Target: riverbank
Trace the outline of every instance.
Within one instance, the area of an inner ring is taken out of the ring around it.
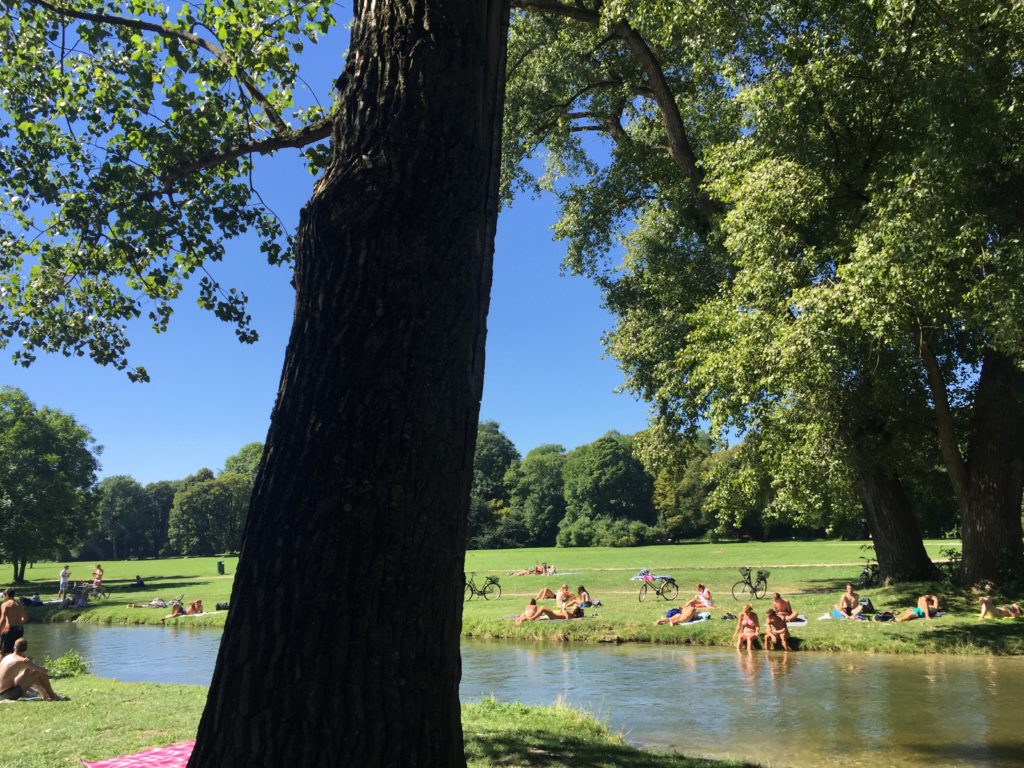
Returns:
[[[50,768],[80,766],[80,760],[98,760],[194,738],[206,697],[206,687],[198,686],[123,683],[87,675],[54,681],[55,690],[72,698],[67,702],[28,702],[0,704],[5,733],[32,736],[0,739],[0,764],[7,768]],[[640,750],[627,744],[624,738],[582,712],[566,707],[530,707],[487,700],[463,707],[463,723],[468,767],[481,768],[495,766],[542,768],[722,768],[749,764],[687,758],[681,755]]]
[[[919,620],[901,624],[836,620],[818,621],[837,601],[847,580],[856,580],[861,568],[864,542],[825,542],[705,543],[629,548],[491,550],[467,552],[467,572],[499,577],[503,596],[497,600],[471,599],[464,606],[463,637],[585,643],[656,643],[731,646],[734,621],[720,619],[725,614],[737,614],[745,601],[751,602],[763,621],[772,592],[779,591],[809,620],[806,626],[791,630],[803,650],[868,652],[1024,655],[1024,621],[978,621],[977,597],[967,590],[953,589],[937,581],[857,590],[871,600],[876,611],[898,612],[915,604],[918,594],[940,594],[946,615],[934,621]],[[157,598],[202,599],[208,611],[218,602],[228,602],[236,561],[226,558],[227,574],[218,576],[215,557],[104,563],[111,597],[80,611],[62,611],[50,606],[29,610],[32,622],[69,621],[103,625],[160,624],[167,610],[127,607]],[[603,605],[587,611],[587,618],[570,622],[539,621],[516,626],[513,619],[542,587],[555,589],[564,582],[574,590],[582,584]],[[716,603],[709,621],[693,625],[653,627],[653,621],[671,607],[687,600],[698,581],[710,587]],[[651,594],[642,603],[638,599],[639,583],[631,578],[641,568],[674,576],[680,587],[679,596],[667,602]],[[770,571],[767,598],[735,600],[730,592],[742,565]],[[178,627],[223,628],[226,611],[167,620]],[[543,561],[558,567],[558,573],[547,576],[509,575]],[[937,560],[959,542],[931,541],[925,543],[930,556]],[[21,587],[21,593],[54,591],[53,578]],[[997,602],[1021,601],[1023,594],[998,594]],[[316,599],[295,596],[296,604],[315,609]],[[87,574],[88,564],[72,564],[72,573]],[[137,573],[148,585],[142,590],[132,586]],[[409,574],[410,590],[415,591],[416,574]],[[39,565],[27,572],[31,577],[43,570]]]

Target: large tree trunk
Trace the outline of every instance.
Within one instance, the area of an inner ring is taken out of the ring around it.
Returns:
[[[897,580],[924,580],[934,576],[935,569],[925,550],[920,530],[899,477],[887,471],[873,462],[866,462],[858,468],[855,480],[855,487],[862,504],[866,520],[873,542],[881,578]]]
[[[458,694],[465,527],[483,371],[484,339],[497,211],[498,163],[508,5],[504,0],[379,0],[356,4],[349,59],[339,84],[341,111],[334,132],[335,158],[302,214],[297,245],[295,317],[277,402],[253,496],[227,624],[190,768],[261,766],[464,766]]]
[[[1022,549],[1021,504],[1024,483],[1024,376],[1013,360],[989,349],[984,356],[973,409],[968,457],[958,498],[960,510],[963,551],[961,578],[968,584],[985,578],[999,582],[1018,577],[1021,573]]]

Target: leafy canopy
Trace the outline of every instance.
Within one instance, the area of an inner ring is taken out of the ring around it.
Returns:
[[[295,99],[301,83],[296,56],[335,24],[331,3],[288,0],[163,4],[146,0],[1,0],[0,27],[0,347],[19,341],[13,360],[28,366],[40,351],[85,356],[127,371],[132,379],[147,379],[145,368],[128,366],[128,322],[144,315],[157,332],[165,329],[186,280],[198,278],[200,305],[233,324],[240,341],[255,341],[243,292],[220,286],[204,266],[223,257],[226,240],[252,229],[271,264],[288,261],[289,237],[277,216],[264,205],[251,180],[252,154],[310,145],[329,135],[328,107]],[[311,170],[323,167],[327,152],[321,144],[305,151]]]

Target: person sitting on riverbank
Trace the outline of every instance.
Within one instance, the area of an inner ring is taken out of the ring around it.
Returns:
[[[737,623],[733,638],[736,642],[736,650],[739,651],[744,641],[746,642],[748,652],[752,651],[752,643],[759,638],[760,626],[758,616],[753,610],[752,605],[748,603],[744,605],[740,615],[737,619]]]
[[[779,617],[785,622],[796,620],[798,615],[793,609],[789,601],[781,597],[780,592],[775,592],[773,595],[772,608]]]
[[[697,583],[695,590],[695,596],[686,604],[697,608],[713,608],[714,606],[711,591],[703,584]]]
[[[766,651],[770,650],[774,645],[779,644],[784,651],[789,651],[789,632],[786,620],[780,613],[773,608],[767,610],[764,640],[764,646]]]
[[[1017,618],[1022,616],[1022,609],[1017,603],[1000,606],[996,606],[992,605],[991,598],[986,595],[980,597],[981,611],[978,619],[993,618]]]
[[[685,604],[669,610],[664,617],[657,618],[653,625],[668,624],[673,625],[693,621],[697,616],[697,607],[691,604],[692,600]]]
[[[520,616],[515,619],[515,623],[518,625],[525,621],[534,621],[544,616],[550,619],[562,618],[552,610],[538,605],[536,599],[531,599]]]
[[[587,608],[601,605],[600,600],[593,600],[584,586],[580,585],[577,589],[576,603],[583,608]]]
[[[204,613],[203,604],[201,599],[199,599],[190,603],[186,612],[189,615],[195,615]]]
[[[864,608],[860,603],[859,595],[855,593],[853,584],[848,582],[844,593],[836,606],[836,610],[840,617],[849,619],[853,619],[858,616],[863,612]]]
[[[65,701],[69,699],[55,693],[50,683],[48,672],[45,668],[34,663],[32,659],[25,655],[29,643],[22,637],[14,642],[12,650],[0,663],[0,700],[13,701],[24,697],[35,687],[44,699],[54,701]]]
[[[576,595],[569,590],[568,584],[562,584],[555,596],[556,604],[556,613],[558,613],[560,618],[568,619],[575,618],[581,618],[583,615],[583,609],[578,603]]]
[[[915,620],[921,618],[932,619],[939,609],[939,599],[935,595],[925,594],[918,598],[917,607],[906,609],[901,615],[896,618],[896,622],[902,622]]]

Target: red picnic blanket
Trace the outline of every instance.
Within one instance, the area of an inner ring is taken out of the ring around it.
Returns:
[[[187,764],[195,744],[193,740],[147,750],[133,754],[121,756],[94,762],[88,762],[82,761],[87,768],[184,768]]]

